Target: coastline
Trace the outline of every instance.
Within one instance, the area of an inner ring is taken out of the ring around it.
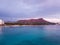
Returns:
[[[44,26],[42,25],[0,25],[1,26]],[[48,24],[51,25],[53,24]],[[56,25],[56,24],[55,23],[55,25]]]

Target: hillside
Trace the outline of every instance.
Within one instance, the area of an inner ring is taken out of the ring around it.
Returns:
[[[19,20],[15,22],[5,22],[6,25],[55,25],[55,23],[49,22],[43,19],[44,18],[38,18],[40,19],[35,19],[23,20]]]
[[[35,19],[23,20],[18,20],[17,23],[21,25],[50,25],[50,24],[54,25],[56,23],[49,22],[43,19],[44,18],[38,18],[40,19]]]

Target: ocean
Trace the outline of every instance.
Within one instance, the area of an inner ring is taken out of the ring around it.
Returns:
[[[29,25],[31,26],[27,25],[25,26],[0,26],[0,45],[60,45],[60,25]]]

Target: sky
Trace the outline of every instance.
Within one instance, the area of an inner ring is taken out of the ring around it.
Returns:
[[[59,20],[60,18],[60,0],[0,0],[0,18],[6,21],[14,21],[22,19],[31,18],[41,18],[52,19],[50,20],[55,19]]]

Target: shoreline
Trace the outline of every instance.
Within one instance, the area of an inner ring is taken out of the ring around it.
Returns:
[[[1,26],[42,26],[40,25],[0,25]],[[48,24],[51,25],[53,24]],[[55,25],[56,25],[56,24],[55,23]]]
[[[3,25],[5,26],[0,26],[1,27],[13,27],[11,28],[16,27],[18,27],[23,26],[21,27],[25,26],[23,27],[27,26],[31,26],[29,27],[34,26],[60,26],[60,25]]]

